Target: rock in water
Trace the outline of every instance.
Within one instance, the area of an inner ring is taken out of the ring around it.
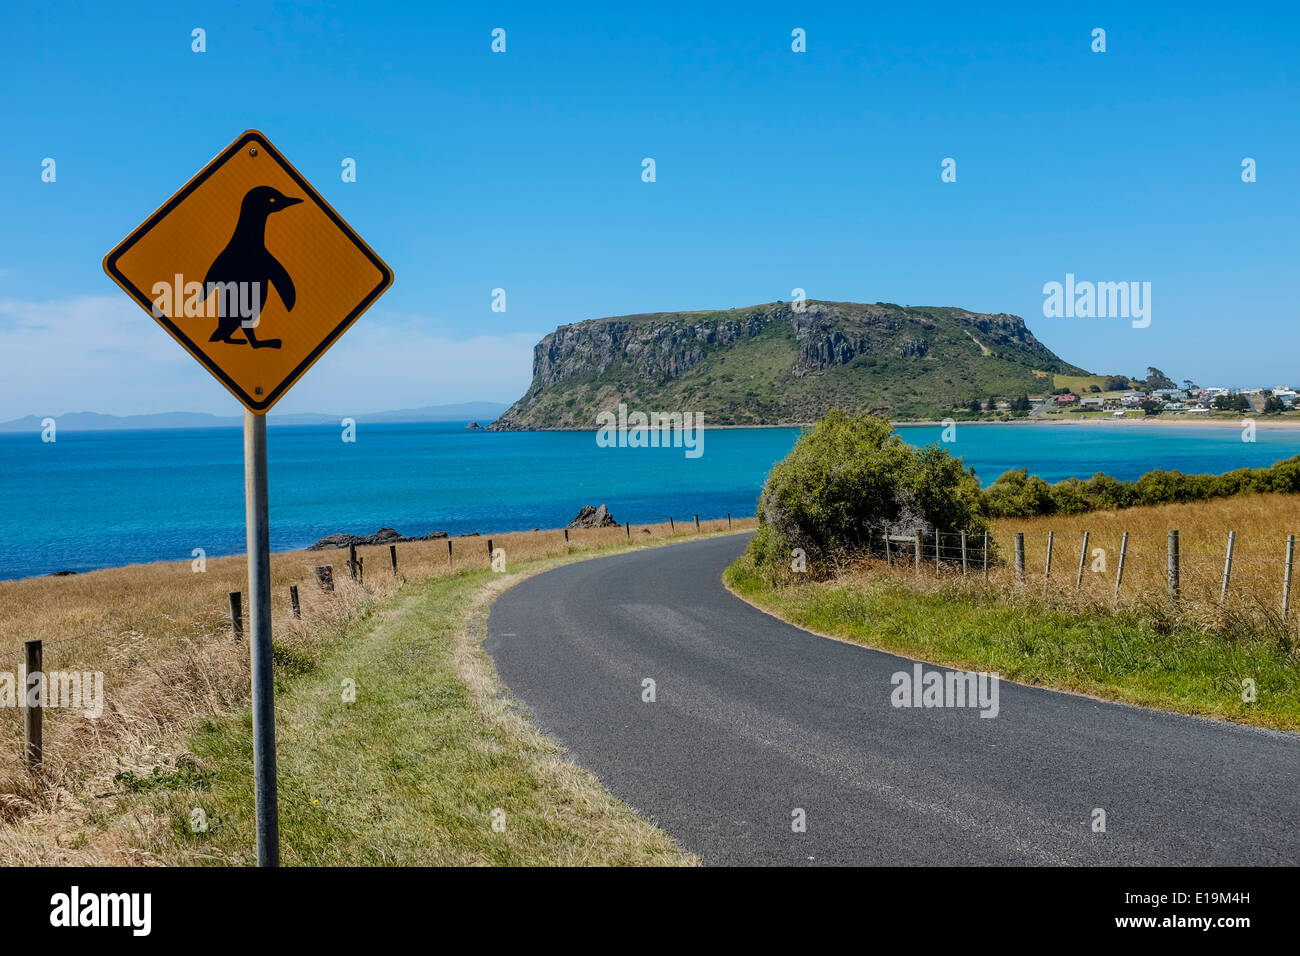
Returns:
[[[344,533],[340,533],[327,536],[309,547],[308,550],[322,550],[332,548],[343,548],[355,543],[360,540],[357,536]]]
[[[618,526],[619,524],[608,511],[605,503],[597,507],[589,506],[583,506],[573,520],[565,527],[569,530]]]
[[[423,537],[407,537],[390,528],[383,528],[372,534],[364,537],[343,533],[330,535],[313,544],[306,550],[321,550],[333,548],[345,548],[351,546],[375,546],[438,539],[447,537],[447,532],[435,532]]]
[[[394,543],[398,543],[410,540],[393,529],[389,528],[383,528],[373,534],[362,539],[357,542],[360,545],[380,545]]]

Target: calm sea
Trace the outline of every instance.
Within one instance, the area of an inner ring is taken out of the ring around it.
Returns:
[[[465,430],[462,423],[361,425],[355,443],[344,443],[336,426],[273,426],[269,431],[271,542],[274,551],[301,548],[334,531],[364,534],[389,526],[404,534],[491,532],[563,526],[583,504],[607,504],[619,522],[643,523],[752,514],[767,470],[787,453],[799,434],[797,429],[707,430],[702,457],[688,460],[681,449],[612,449],[596,447],[594,432],[496,433]],[[58,433],[57,443],[42,443],[39,434],[0,436],[0,579],[158,560],[188,560],[195,547],[212,556],[243,552],[242,441],[240,429],[197,430]],[[1050,481],[1102,472],[1131,479],[1154,467],[1213,473],[1271,462],[1300,453],[1300,430],[1259,430],[1255,443],[1244,443],[1237,428],[1029,425],[959,427],[957,442],[947,447],[973,465],[985,485],[1007,469],[1022,467]],[[919,446],[939,440],[939,427],[901,428],[904,439]]]

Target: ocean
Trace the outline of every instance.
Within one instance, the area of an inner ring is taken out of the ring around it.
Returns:
[[[687,458],[682,448],[638,449],[597,447],[594,432],[494,433],[464,429],[464,423],[361,424],[354,443],[342,442],[339,426],[273,426],[269,430],[271,544],[274,551],[302,548],[335,531],[365,535],[386,526],[412,537],[436,531],[490,533],[564,526],[584,504],[607,504],[618,521],[641,523],[753,515],[766,472],[794,445],[798,428],[708,429],[700,458]],[[56,443],[42,443],[39,433],[0,435],[0,579],[162,560],[188,560],[196,547],[213,556],[243,552],[244,530],[241,429],[212,428],[158,431],[59,431]],[[1259,429],[1254,443],[1243,442],[1238,428],[1152,426],[1031,424],[958,426],[957,441],[946,446],[975,468],[985,486],[1005,470],[1023,467],[1049,481],[1103,472],[1130,480],[1155,467],[1217,474],[1240,467],[1260,467],[1300,452],[1300,430]],[[901,427],[903,438],[917,446],[939,441],[940,427]]]

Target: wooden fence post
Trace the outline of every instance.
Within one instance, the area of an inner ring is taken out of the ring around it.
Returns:
[[[1081,586],[1082,579],[1088,550],[1089,536],[1089,531],[1084,531],[1076,579],[1076,592]]]
[[[1167,540],[1167,567],[1168,591],[1171,602],[1177,603],[1180,596],[1180,585],[1179,532],[1175,530],[1169,530]]]
[[[566,527],[564,530],[564,539],[567,545],[570,539],[569,536],[569,529]]]
[[[1045,595],[1048,592],[1052,561],[1054,538],[1054,531],[1049,530],[1048,534],[1045,564],[1045,573],[1043,589]]]
[[[940,573],[940,561],[941,539],[941,534],[937,527],[935,533],[935,547],[936,551],[935,556],[935,567],[936,577],[938,577]]]
[[[1229,531],[1221,589],[1220,602],[1225,603],[1229,587],[1235,541],[1235,531]]]
[[[359,583],[363,583],[364,579],[364,558],[360,556],[357,560],[357,578]]]
[[[731,530],[732,526],[732,521],[730,513],[727,513],[728,529]]]
[[[1017,532],[1014,537],[1015,563],[1015,580],[1018,585],[1024,582],[1025,565],[1024,536],[1024,532]]]
[[[395,545],[390,545],[390,556],[392,569],[395,576],[398,572],[398,565],[396,547]]]
[[[630,522],[625,522],[626,537],[630,540]]]
[[[699,515],[695,513],[694,518],[697,534],[700,530],[700,522]]]
[[[1126,530],[1122,535],[1122,537],[1114,590],[1114,604],[1118,604],[1124,569],[1129,534]]]
[[[348,563],[351,580],[356,580],[358,576],[358,570],[356,548],[355,544],[349,544],[349,554]]]
[[[452,541],[449,536],[447,543],[448,551],[448,556],[449,568],[451,568],[453,564],[453,548]]]
[[[296,585],[291,585],[289,589],[291,604],[291,611],[293,619],[301,619],[301,613],[299,595],[298,589]]]
[[[1285,564],[1282,603],[1282,617],[1285,622],[1289,612],[1289,597],[1291,585],[1295,538],[1294,534],[1288,534],[1287,538]]]
[[[962,570],[962,575],[963,579],[967,577],[967,536],[964,530],[960,534],[960,543]]]
[[[30,768],[41,765],[43,754],[42,700],[38,697],[35,706],[30,706],[28,700],[28,692],[33,683],[34,674],[36,682],[44,682],[42,641],[38,639],[25,641],[25,677],[24,686],[19,690],[23,694],[24,716],[24,761]]]
[[[988,531],[983,532],[983,575],[986,585],[989,580],[989,557],[988,548],[989,540]]]
[[[233,635],[236,640],[241,640],[243,636],[242,593],[237,591],[229,593],[230,617],[233,631]]]
[[[675,526],[673,518],[670,516],[669,520],[670,524],[670,533],[675,533]]]
[[[330,592],[334,591],[334,584],[332,574],[332,566],[327,565],[325,566],[316,566],[315,571],[318,584],[322,591]]]

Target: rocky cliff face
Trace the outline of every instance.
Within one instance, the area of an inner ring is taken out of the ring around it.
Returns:
[[[596,427],[591,408],[602,403],[662,401],[677,397],[713,407],[717,424],[749,421],[742,411],[757,379],[763,401],[795,382],[813,380],[833,370],[860,367],[862,382],[879,377],[895,362],[900,369],[929,361],[954,368],[987,358],[998,372],[1025,377],[1032,370],[1078,372],[1041,344],[1016,315],[972,313],[961,309],[906,308],[886,303],[867,304],[808,301],[799,308],[784,302],[722,312],[661,313],[592,320],[564,326],[542,339],[534,349],[533,380],[526,394],[493,425],[493,429]],[[985,374],[968,383],[973,395],[988,387]],[[929,368],[912,369],[923,377]],[[947,399],[936,395],[936,407]]]
[[[561,327],[538,343],[534,351],[533,388],[549,387],[567,378],[604,374],[616,364],[628,363],[640,376],[650,381],[674,378],[702,361],[710,346],[728,346],[758,334],[771,316],[756,311],[740,318],[723,318],[691,322],[689,313],[676,315],[669,314],[598,320]]]

